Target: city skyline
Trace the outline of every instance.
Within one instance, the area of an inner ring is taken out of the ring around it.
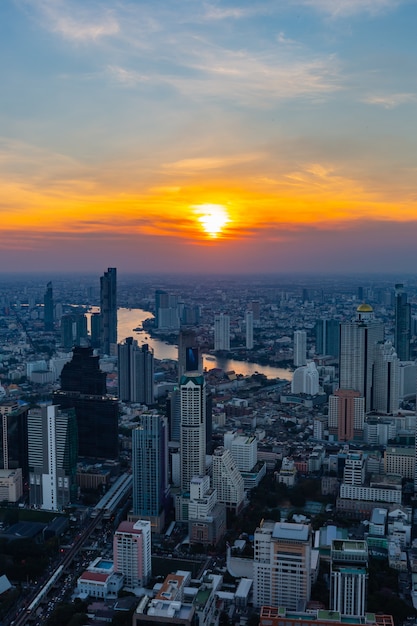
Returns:
[[[417,45],[413,31],[417,10],[409,0],[328,0],[193,2],[181,0],[173,5],[165,0],[154,3],[119,1],[12,0],[0,6],[0,51],[4,60],[1,72],[4,97],[0,106],[0,179],[3,243],[0,260],[3,271],[100,271],[104,267],[116,267],[122,272],[218,273],[363,272],[409,273],[417,261],[417,203],[414,186],[416,166],[414,113],[417,94],[413,63]]]

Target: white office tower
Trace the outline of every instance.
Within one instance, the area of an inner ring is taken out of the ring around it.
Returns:
[[[240,472],[250,472],[255,466],[257,462],[257,440],[255,436],[249,436],[239,435],[233,431],[224,434],[224,447],[231,451],[232,457],[233,457]]]
[[[284,607],[290,610],[305,610],[306,604],[310,600],[311,586],[311,530],[309,525],[278,522],[269,522],[264,522],[256,529],[254,537],[254,605],[258,607],[263,606]]]
[[[342,540],[333,540],[331,550],[331,570],[330,607],[331,611],[336,611],[345,617],[364,617],[366,609],[367,589],[367,582],[368,550],[366,541]]]
[[[203,375],[191,376],[184,375],[181,380],[180,385],[181,418],[180,435],[181,469],[181,490],[188,493],[191,479],[195,476],[204,476],[206,473],[206,388]]]
[[[245,312],[246,335],[246,349],[250,350],[253,349],[253,330],[254,318],[252,309]]]
[[[124,575],[124,583],[127,588],[132,589],[143,587],[148,583],[151,575],[151,525],[149,521],[141,520],[134,522],[122,521],[114,535],[113,544],[113,559],[115,571]]]
[[[227,509],[237,514],[241,511],[244,505],[244,481],[242,476],[230,451],[223,447],[219,447],[214,450],[212,458],[212,483],[217,492],[218,501],[225,505]]]
[[[365,399],[365,412],[372,410],[373,371],[375,362],[375,353],[376,344],[384,340],[384,327],[382,322],[375,320],[372,307],[367,304],[361,304],[357,309],[356,319],[341,324],[340,331],[340,354],[339,385],[340,389],[353,390],[358,391]]]
[[[76,415],[72,408],[62,412],[57,405],[52,405],[37,409],[29,410],[27,423],[28,433],[28,450],[30,497],[30,504],[35,507],[53,511],[60,511],[74,499],[77,493],[76,478],[76,471],[78,452],[78,439]]]
[[[294,332],[293,340],[294,346],[294,356],[293,360],[295,368],[306,365],[307,341],[307,336],[306,331],[298,330]]]
[[[230,350],[230,316],[225,314],[221,313],[215,316],[214,323],[214,351],[224,350]]]
[[[343,483],[347,485],[357,486],[361,486],[364,484],[366,471],[365,458],[362,452],[358,451],[359,452],[349,452],[345,460],[344,477]]]
[[[391,342],[388,341],[384,343],[377,344],[376,349],[374,372],[373,399],[373,409],[378,412],[390,414],[397,414],[399,407],[399,366],[400,362],[398,358],[395,350]]]
[[[291,384],[291,389],[292,393],[299,394],[317,395],[319,392],[319,374],[316,365],[314,361],[309,361],[306,365],[298,368],[294,372]]]

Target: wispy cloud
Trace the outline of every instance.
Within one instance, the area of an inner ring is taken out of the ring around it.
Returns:
[[[376,15],[394,9],[399,6],[402,0],[298,0],[298,3],[312,8],[329,15],[334,18],[341,17],[347,17],[365,13],[372,15]]]
[[[252,162],[261,158],[261,154],[254,153],[250,154],[242,154],[225,157],[215,157],[193,158],[184,159],[174,162],[165,164],[164,169],[175,171],[182,171],[190,173],[195,172],[201,172],[214,169],[222,169],[239,164]]]
[[[397,93],[381,95],[370,95],[365,98],[364,102],[369,104],[381,106],[387,109],[392,109],[398,106],[417,102],[417,93],[410,93],[404,92],[402,93]]]
[[[65,39],[77,42],[94,41],[106,36],[117,35],[120,30],[120,25],[113,12],[109,10],[103,10],[99,3],[91,2],[79,4],[71,3],[61,0],[23,0],[24,5],[39,14],[42,25],[47,29],[59,34]]]

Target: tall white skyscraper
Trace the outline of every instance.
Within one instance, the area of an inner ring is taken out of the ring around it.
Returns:
[[[254,605],[258,607],[263,606],[285,607],[291,610],[304,610],[307,603],[310,599],[311,587],[311,530],[309,525],[278,522],[263,522],[260,527],[256,529],[254,539]]]
[[[30,498],[30,504],[43,509],[55,511],[61,510],[76,497],[77,490],[76,479],[76,472],[78,452],[77,425],[76,415],[72,408],[62,412],[57,405],[51,405],[38,409],[31,409],[28,414],[28,447]]]
[[[306,365],[307,341],[307,336],[306,331],[298,330],[294,332],[293,342],[294,340],[294,366],[298,367]]]
[[[195,476],[205,476],[206,470],[206,387],[203,375],[188,376],[184,375],[180,382],[181,422],[180,428],[181,476],[181,487],[183,492],[189,491],[190,483],[191,479]]]
[[[214,350],[230,350],[230,316],[223,313],[219,313],[221,314],[215,315],[214,324]]]
[[[340,333],[340,360],[339,383],[340,389],[358,391],[365,399],[365,412],[372,410],[373,373],[376,351],[376,343],[384,341],[384,328],[383,323],[375,319],[373,309],[369,304],[361,304],[357,309],[356,319],[341,324]]]
[[[251,349],[253,349],[253,328],[254,318],[252,309],[245,312],[246,334],[246,348],[250,350]]]

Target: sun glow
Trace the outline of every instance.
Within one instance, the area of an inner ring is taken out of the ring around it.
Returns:
[[[194,206],[195,211],[198,217],[197,218],[204,232],[211,238],[216,238],[220,236],[225,226],[231,221],[227,210],[223,205],[213,204],[203,204]]]

